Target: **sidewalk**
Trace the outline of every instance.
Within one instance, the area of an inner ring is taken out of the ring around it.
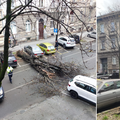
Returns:
[[[33,104],[33,105],[24,109],[21,109],[17,111],[16,112],[9,115],[2,119],[0,120],[96,120],[96,111],[95,107],[88,104],[86,104],[70,97],[62,96],[54,96],[40,103]]]
[[[24,46],[28,45],[37,44],[41,43],[46,42],[52,43],[54,46],[55,41],[55,37],[57,36],[52,36],[46,39],[42,39],[34,41],[29,40],[27,41],[22,42],[18,42],[18,45],[13,47],[14,48],[10,47],[12,48],[9,48],[9,50],[14,51],[14,52],[18,50],[22,50],[24,47]],[[85,37],[87,35],[87,31],[86,33],[85,31],[83,36],[84,42],[83,43],[91,41],[96,41],[93,39],[94,40],[89,39],[91,38]],[[0,44],[0,51],[3,51],[3,44]],[[82,33],[77,33],[75,34],[79,35]],[[61,36],[62,36],[62,35],[61,34]],[[59,35],[59,37],[60,37],[60,36]]]

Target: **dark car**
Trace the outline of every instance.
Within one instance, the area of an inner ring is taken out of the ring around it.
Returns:
[[[0,102],[3,101],[4,97],[4,91],[2,85],[0,88]]]
[[[12,67],[17,67],[17,60],[13,53],[11,52],[13,51],[8,51],[8,55],[9,53],[8,58],[8,65],[10,65]],[[2,52],[0,53],[1,63],[4,63],[4,53]]]
[[[120,102],[120,79],[110,79],[108,80],[98,80],[97,83],[97,109],[105,108],[106,107],[118,102]]]
[[[71,37],[75,39],[76,44],[79,43],[80,43],[79,36],[79,35],[74,34],[69,36],[70,37]]]
[[[16,57],[12,54],[11,53],[8,57],[8,65],[10,65],[12,67],[17,67],[17,61]]]
[[[44,54],[42,50],[36,45],[29,45],[24,47],[24,51],[28,53],[30,56],[35,57],[43,56]]]
[[[111,79],[118,79],[119,77],[119,73],[114,73],[110,76],[108,77]]]

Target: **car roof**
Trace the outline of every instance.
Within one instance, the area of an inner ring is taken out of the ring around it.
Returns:
[[[68,40],[69,39],[73,39],[75,38],[64,36],[58,38],[64,38]]]
[[[97,84],[96,79],[94,79],[90,77],[80,75],[76,75],[78,76],[74,77],[75,82],[76,81],[80,81],[89,85],[92,86],[96,87],[96,82]]]
[[[39,47],[36,45],[27,45],[33,47]]]
[[[47,46],[54,46],[50,43],[49,43],[45,42],[47,43],[41,43],[44,44]]]

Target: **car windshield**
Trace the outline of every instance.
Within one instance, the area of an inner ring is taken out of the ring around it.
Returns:
[[[102,82],[103,81],[97,81],[97,89],[101,86]]]
[[[33,47],[33,51],[35,52],[36,51],[40,51],[40,48],[38,47]]]
[[[48,46],[49,51],[51,49],[55,49],[54,46]]]

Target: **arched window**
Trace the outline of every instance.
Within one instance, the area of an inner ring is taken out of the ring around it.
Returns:
[[[31,32],[31,24],[30,20],[27,20],[26,23],[26,32]]]
[[[17,34],[17,30],[16,23],[17,22],[13,21],[10,23],[10,27],[11,29],[13,34]]]

